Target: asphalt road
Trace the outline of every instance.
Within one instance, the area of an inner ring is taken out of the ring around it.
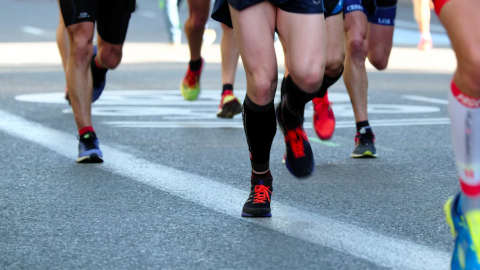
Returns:
[[[0,63],[0,269],[362,269],[447,269],[453,243],[441,211],[444,201],[459,191],[450,140],[446,100],[451,75],[449,70],[416,69],[418,58],[412,58],[412,68],[398,68],[398,62],[392,62],[391,72],[370,72],[369,106],[371,123],[377,138],[378,159],[356,160],[349,158],[354,146],[354,119],[344,85],[341,81],[330,90],[337,120],[337,129],[331,142],[318,141],[307,117],[306,126],[315,154],[316,172],[310,177],[299,180],[290,175],[281,162],[285,144],[279,130],[272,147],[271,164],[274,180],[273,217],[269,219],[246,219],[239,217],[249,189],[249,163],[247,147],[240,116],[228,121],[215,118],[221,90],[220,64],[213,60],[208,63],[202,79],[203,94],[197,102],[183,102],[178,87],[186,68],[186,61],[148,61],[132,59],[108,75],[107,90],[94,108],[94,124],[104,153],[105,163],[100,165],[76,165],[76,129],[70,107],[62,98],[65,82],[59,60],[34,62],[45,52],[37,48],[54,49],[54,36],[57,20],[56,1],[38,0],[0,0],[0,49],[9,48]],[[128,44],[159,46],[159,55],[170,54],[162,16],[157,2],[143,0],[131,23]],[[405,3],[400,5],[397,17],[403,27],[397,27],[396,46],[413,52],[417,40],[411,7]],[[244,70],[239,65],[235,93],[243,100],[246,85]],[[16,48],[28,48],[30,57],[24,61],[5,60],[8,54],[21,56]],[[440,47],[449,47],[440,25],[433,18]],[[448,57],[448,48],[430,52]],[[217,31],[218,44],[220,27],[212,21],[209,26]],[[306,114],[311,116],[312,108],[308,104]],[[185,18],[187,10],[183,7],[180,15]]]

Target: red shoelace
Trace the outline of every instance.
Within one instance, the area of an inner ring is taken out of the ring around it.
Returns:
[[[186,77],[186,81],[187,81],[189,87],[195,87],[195,86],[198,81],[199,76],[199,72],[194,72],[189,70],[187,73]]]
[[[295,158],[305,157],[305,151],[303,141],[308,140],[306,135],[302,128],[298,127],[296,129],[292,130],[288,130],[285,140],[289,143]]]
[[[263,185],[256,185],[254,190],[255,194],[254,198],[253,203],[265,203],[266,200],[270,201],[270,192],[271,194],[270,188]]]

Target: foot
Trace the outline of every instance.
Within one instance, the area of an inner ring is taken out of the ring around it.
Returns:
[[[222,94],[222,98],[220,104],[219,109],[217,112],[217,117],[222,118],[232,118],[235,117],[233,116],[242,112],[242,108],[241,104],[239,100],[233,93],[231,90],[227,90]]]
[[[203,57],[202,59],[202,63],[201,68],[197,71],[191,71],[189,66],[189,68],[188,68],[185,76],[181,84],[181,92],[185,100],[192,101],[196,100],[198,98],[200,91],[200,77],[203,69],[204,63]]]
[[[355,142],[356,146],[352,154],[351,155],[352,158],[375,158],[377,157],[375,145],[374,147],[375,137],[375,136],[370,128],[364,129],[366,128],[362,128],[359,133],[356,134],[355,138]]]
[[[102,152],[99,148],[99,142],[94,132],[88,132],[80,136],[79,141],[79,154],[77,159],[77,163],[103,163],[103,156]]]
[[[432,49],[433,48],[433,44],[431,39],[427,39],[421,38],[421,39],[417,47],[417,49],[424,51],[428,51]]]
[[[284,135],[286,145],[285,164],[290,173],[297,177],[304,177],[313,173],[315,167],[313,153],[307,136],[303,128],[303,116],[299,116],[298,123],[294,124],[285,122],[283,112],[286,108],[283,99],[276,109],[277,122]],[[296,128],[287,128],[294,126]]]
[[[105,74],[97,74],[92,70],[93,91],[92,94],[92,103],[99,99],[105,88],[106,84],[106,72],[105,70]],[[93,59],[95,59],[98,49],[96,44],[93,49],[94,50],[93,54],[92,61],[96,61]]]
[[[271,198],[273,190],[272,185],[273,178],[271,176],[264,178],[251,178],[251,190],[250,195],[243,207],[243,210],[241,216],[244,217],[271,217],[271,210],[270,206]]]
[[[459,211],[459,194],[455,198],[451,198],[445,203],[444,208],[447,222],[455,239],[455,245],[451,262],[451,270],[470,269],[480,269],[480,209],[468,212],[469,213],[464,214]]]
[[[331,106],[332,104],[328,99],[327,94],[322,98],[314,98],[312,102],[314,106],[313,123],[314,128],[317,135],[321,140],[329,140],[333,135],[335,128],[335,117]]]

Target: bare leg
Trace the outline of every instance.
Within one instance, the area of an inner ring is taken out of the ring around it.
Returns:
[[[188,0],[189,12],[189,16],[185,23],[185,31],[188,41],[190,52],[191,60],[199,60],[201,56],[201,51],[203,36],[205,28],[205,25],[208,19],[210,7],[210,0]]]
[[[238,61],[240,53],[236,42],[234,30],[223,24],[221,24],[223,30],[223,34],[221,42],[222,67],[222,85],[229,84],[234,85],[235,77],[237,69]]]

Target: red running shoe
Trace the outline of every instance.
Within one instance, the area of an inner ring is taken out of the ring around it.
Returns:
[[[317,135],[321,140],[329,140],[333,135],[335,128],[335,117],[332,108],[332,104],[328,99],[328,93],[322,98],[314,98],[312,102],[313,102],[314,106],[313,123],[314,128]]]

